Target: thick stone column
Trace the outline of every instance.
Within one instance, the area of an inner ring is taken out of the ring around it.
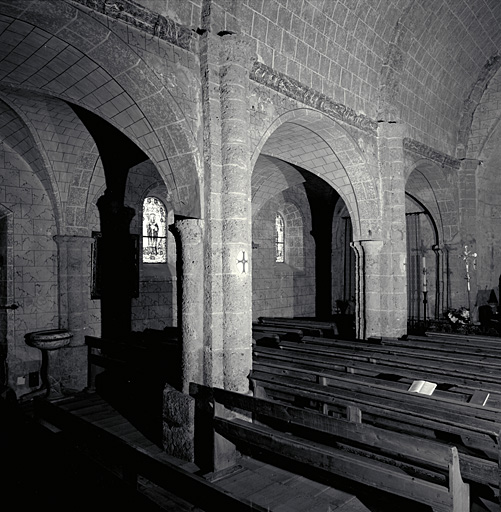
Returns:
[[[181,256],[181,275],[177,285],[181,287],[181,316],[182,348],[181,377],[183,393],[189,394],[189,383],[194,382],[200,384],[204,383],[203,376],[204,363],[203,358],[203,301],[204,293],[202,277],[204,273],[204,264],[202,235],[203,221],[196,219],[183,219],[175,222],[171,229],[178,240],[178,252]]]
[[[250,49],[246,41],[237,35],[226,35],[222,37],[220,56],[220,77],[222,181],[221,197],[222,231],[223,334],[223,382],[226,389],[242,392],[248,391],[248,382],[247,378],[252,362],[252,306],[251,251],[251,173],[249,142],[249,117],[247,101],[249,70],[252,63]]]
[[[59,297],[59,327],[70,331],[73,335],[68,346],[60,350],[61,378],[61,384],[65,387],[73,389],[82,389],[87,383],[86,367],[87,351],[84,338],[89,321],[88,315],[90,302],[91,288],[91,249],[93,238],[89,237],[57,235],[54,238],[58,248],[58,275]]]
[[[382,323],[381,298],[381,286],[380,253],[383,246],[383,242],[379,240],[365,240],[352,242],[351,246],[355,250],[356,256],[356,337],[359,339],[366,339],[370,337],[383,335]]]
[[[221,120],[219,58],[222,38],[208,30],[200,36],[201,91],[203,110],[204,198],[204,269],[204,345],[205,349],[204,362],[204,372],[205,384],[218,387],[224,387],[223,377],[224,373],[223,319],[222,266],[222,216],[221,212],[222,168],[220,118]]]
[[[407,292],[406,261],[407,256],[406,235],[405,200],[404,143],[405,128],[402,124],[379,122],[378,127],[378,158],[382,193],[381,194],[381,233],[384,244],[380,251],[380,274],[382,279],[379,291],[381,303],[380,316],[380,332],[382,336],[397,337],[404,335],[407,331]]]
[[[136,269],[134,249],[129,229],[131,221],[135,214],[132,208],[125,206],[110,193],[106,193],[97,200],[97,206],[100,212],[101,236],[98,246],[98,264],[100,273],[101,311],[102,337],[112,339],[119,339],[130,334],[131,330],[131,300],[136,283]]]

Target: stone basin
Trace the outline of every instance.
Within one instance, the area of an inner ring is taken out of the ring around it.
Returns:
[[[26,343],[30,346],[43,350],[55,350],[67,346],[70,342],[73,335],[72,333],[65,329],[53,329],[28,333],[25,337]]]

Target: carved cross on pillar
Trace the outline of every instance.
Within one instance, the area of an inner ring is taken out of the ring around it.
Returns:
[[[237,267],[241,273],[246,273],[246,266],[249,260],[246,257],[246,252],[244,251],[240,251],[237,258]]]

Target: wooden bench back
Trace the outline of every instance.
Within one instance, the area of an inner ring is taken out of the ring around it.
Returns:
[[[388,492],[416,500],[431,506],[435,511],[469,512],[469,486],[463,482],[460,471],[458,453],[455,447],[427,440],[420,440],[419,444],[410,436],[367,425],[353,423],[298,408],[224,390],[191,384],[189,393],[199,402],[204,402],[203,409],[210,409],[206,402],[213,403],[215,431],[240,446],[253,446],[263,450],[274,451],[294,461],[327,471]],[[245,417],[245,411],[251,415]]]

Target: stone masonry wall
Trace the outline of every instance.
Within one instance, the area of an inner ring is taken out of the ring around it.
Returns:
[[[57,246],[52,237],[56,234],[54,214],[48,197],[37,177],[20,158],[5,146],[0,145],[0,202],[4,207],[12,212],[13,220],[12,244],[13,250],[12,273],[13,277],[10,299],[20,307],[9,314],[9,322],[8,355],[7,361],[9,380],[8,384],[19,396],[30,390],[28,383],[28,373],[40,371],[41,355],[39,350],[26,345],[24,338],[26,333],[39,330],[58,328]],[[4,248],[8,243],[6,234],[3,230],[0,234],[0,243]]]
[[[253,221],[253,316],[254,322],[260,316],[315,316],[315,284],[314,247],[311,235],[311,220],[308,202],[302,185],[295,187],[292,194],[276,196],[276,198],[267,202],[260,211],[255,214]],[[285,220],[285,263],[275,262],[275,219],[277,211]],[[295,203],[287,202],[292,196]]]
[[[501,210],[499,199],[501,192],[501,183],[499,179],[499,171],[501,160],[501,128],[498,122],[501,111],[501,72],[498,72],[490,82],[474,115],[468,149],[468,156],[475,160],[477,193],[476,205],[477,225],[482,228],[477,230],[474,250],[478,251],[477,268],[474,275],[479,290],[495,288],[498,284],[501,271],[501,263],[499,257],[501,249]]]

